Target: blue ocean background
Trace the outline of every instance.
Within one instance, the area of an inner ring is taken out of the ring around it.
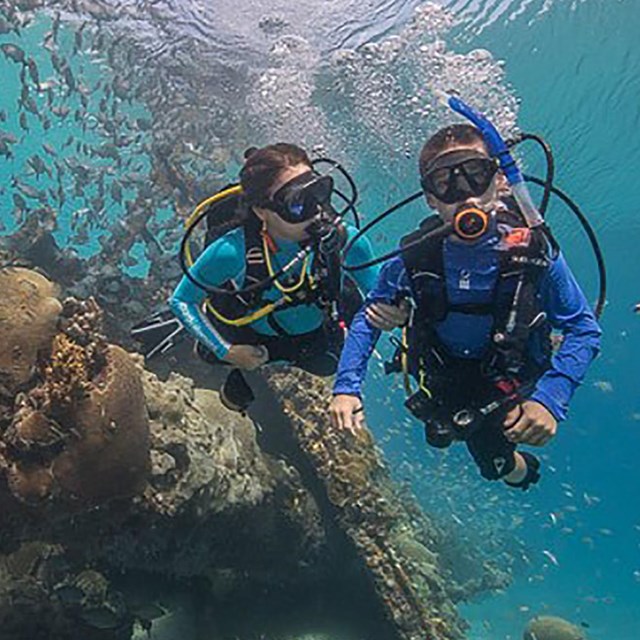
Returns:
[[[404,411],[401,379],[390,380],[382,374],[382,360],[391,350],[384,340],[369,374],[366,398],[368,421],[389,459],[396,479],[412,488],[425,508],[438,515],[457,533],[485,548],[493,538],[497,556],[507,550],[515,557],[513,584],[506,591],[463,606],[473,640],[516,640],[534,614],[560,615],[582,626],[592,640],[637,640],[640,636],[640,390],[640,316],[632,311],[640,299],[640,182],[633,173],[640,165],[640,10],[635,0],[458,0],[440,3],[454,23],[440,35],[448,50],[464,55],[484,49],[500,64],[499,86],[517,113],[517,128],[542,134],[553,147],[557,166],[556,183],[580,204],[597,234],[605,256],[609,278],[602,353],[573,401],[569,420],[560,426],[558,437],[543,452],[543,482],[524,495],[481,480],[461,447],[444,452],[426,450],[421,429]],[[53,125],[46,130],[32,118],[29,132],[20,129],[17,106],[20,94],[19,65],[0,57],[0,110],[8,114],[0,129],[17,137],[12,158],[0,157],[0,233],[8,234],[17,228],[13,178],[41,189],[56,188],[53,179],[32,177],[26,163],[46,140],[64,159],[77,155],[76,143],[102,144],[90,125],[83,133],[74,118],[50,116]],[[323,75],[323,61],[345,46],[360,51],[366,44],[390,39],[410,22],[413,11],[427,3],[390,0],[357,9],[355,4],[331,2],[324,21],[292,21],[315,55],[304,73]],[[411,147],[390,148],[381,156],[386,139],[371,145],[347,136],[327,143],[331,151],[345,157],[362,189],[361,207],[367,218],[417,188],[417,150],[433,126],[417,127]],[[598,283],[595,262],[585,234],[567,209],[555,202],[547,217],[587,295],[595,301]],[[71,243],[82,257],[94,254],[108,224],[89,226],[79,240],[76,234],[92,215],[72,216],[99,195],[91,185],[82,196],[69,195],[58,211],[57,237],[62,244]],[[259,39],[243,20],[249,10],[241,4],[232,21],[232,4],[222,2],[216,16],[230,42],[220,41],[222,57],[228,44],[249,65],[259,65]],[[92,156],[89,162],[105,172],[106,191],[126,173],[148,174],[147,131],[136,130],[119,166],[108,159]],[[21,33],[1,35],[0,41],[18,43],[37,60],[43,80],[52,75],[48,53],[40,45],[51,24],[51,12],[41,11]],[[371,237],[379,251],[391,249],[401,233],[408,232],[427,211],[416,206],[402,213]],[[101,56],[80,53],[69,57],[71,67],[90,86],[114,75]],[[234,150],[212,187],[234,177],[245,139],[223,141]],[[142,239],[131,249],[131,260],[120,268],[141,278],[149,267]],[[142,98],[119,105],[129,122],[152,116]],[[343,116],[319,90],[308,103],[324,113],[329,124]],[[127,213],[108,194],[101,219],[112,223]],[[67,25],[61,32],[69,52],[79,23],[66,13]],[[534,148],[522,156],[527,169],[538,174],[543,167]],[[99,112],[99,92],[88,92],[89,111]],[[393,99],[384,110],[385,121],[394,123]],[[171,220],[173,212],[166,208],[153,214],[160,220]],[[136,185],[125,183],[124,200],[135,196]],[[63,100],[76,109],[78,96],[71,95]],[[484,94],[482,106],[497,107]],[[47,109],[40,95],[38,105],[43,115]],[[245,114],[250,128],[256,113]],[[278,10],[287,10],[287,2],[277,2]],[[439,112],[436,119],[444,123],[447,113]],[[463,96],[474,104],[474,93]],[[71,134],[75,142],[64,147]]]

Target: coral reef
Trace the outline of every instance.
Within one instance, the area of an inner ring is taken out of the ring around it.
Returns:
[[[62,546],[39,541],[22,543],[14,552],[0,556],[0,638],[10,640],[48,640],[54,636],[57,640],[100,640],[108,628],[112,640],[126,640],[130,637],[134,618],[110,592],[108,583],[98,572],[85,570],[74,574],[64,556]]]
[[[377,598],[393,628],[393,637],[404,640],[445,640],[462,638],[464,626],[453,606],[437,555],[417,540],[409,515],[398,500],[379,453],[374,446],[368,431],[364,430],[355,435],[327,429],[327,400],[331,393],[326,383],[304,372],[275,369],[265,374],[269,385],[280,399],[286,416],[302,450],[323,482],[337,522],[355,548],[373,585]]]
[[[52,298],[53,286],[36,273],[12,269],[8,274],[1,272],[11,285],[17,278],[22,288],[31,287],[30,305],[40,311],[55,310],[55,314],[45,315],[46,324],[36,317],[26,314],[22,319],[22,331],[12,330],[11,339],[14,346],[30,339],[34,331],[45,327],[46,331],[37,346],[29,351],[31,368],[23,360],[20,367],[10,366],[2,370],[5,380],[20,381],[23,391],[3,401],[5,417],[0,449],[9,489],[18,500],[29,502],[51,498],[90,505],[137,493],[145,486],[149,465],[148,423],[140,376],[129,354],[119,347],[107,344],[101,332],[101,313],[93,300],[82,302],[70,298],[62,305]],[[8,407],[12,408],[11,419],[7,419]]]
[[[35,612],[59,638],[118,639],[144,636],[151,628],[180,628],[192,638],[231,637],[295,637],[290,610],[309,612],[297,635],[323,631],[327,619],[342,622],[350,635],[378,640],[459,640],[465,628],[454,607],[453,600],[489,587],[487,582],[470,587],[457,584],[440,552],[444,536],[415,503],[398,493],[368,432],[355,436],[327,430],[325,403],[329,395],[326,383],[302,372],[276,368],[266,371],[252,419],[225,409],[215,391],[197,387],[192,379],[171,371],[164,380],[146,369],[143,360],[108,342],[102,332],[103,313],[94,300],[66,299],[62,304],[48,302],[56,311],[40,344],[20,373],[20,386],[8,384],[0,400],[0,475],[0,500],[5,516],[0,545],[10,566],[27,566],[22,575],[0,571],[0,618],[15,598],[25,605],[9,625],[15,638],[43,638],[40,627],[32,627],[29,612]],[[23,270],[11,271],[38,282],[34,309],[54,293],[53,285]],[[204,387],[211,383],[211,369],[197,370]],[[254,621],[239,613],[249,607],[256,612]],[[26,561],[39,549],[44,549],[37,562]]]
[[[587,640],[584,630],[561,618],[553,616],[537,616],[530,621],[527,626],[523,636],[523,640]]]

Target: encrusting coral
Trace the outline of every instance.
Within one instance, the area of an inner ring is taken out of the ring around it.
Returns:
[[[406,519],[406,514],[393,491],[386,469],[368,431],[363,429],[354,434],[327,428],[326,400],[331,395],[325,382],[301,371],[294,372],[275,369],[265,374],[268,384],[280,400],[300,448],[324,483],[326,494],[335,511],[334,517],[363,561],[385,615],[393,623],[395,638],[403,640],[456,640],[463,637],[463,624],[453,607],[436,555],[423,548],[417,553],[417,542],[407,551],[415,534]]]
[[[561,618],[554,616],[538,616],[529,621],[523,636],[524,640],[587,640],[584,630]]]

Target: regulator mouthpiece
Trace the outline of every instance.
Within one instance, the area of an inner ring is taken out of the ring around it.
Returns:
[[[454,215],[453,228],[457,236],[464,240],[476,240],[487,232],[490,218],[488,214],[480,208],[472,206],[465,206]]]

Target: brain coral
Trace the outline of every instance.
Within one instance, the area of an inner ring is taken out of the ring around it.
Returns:
[[[2,269],[0,273],[0,286],[7,295],[0,299],[0,329],[3,338],[0,348],[0,395],[2,402],[0,421],[4,430],[0,438],[0,467],[4,470],[10,492],[21,501],[34,502],[47,498],[59,498],[90,505],[136,493],[144,487],[150,469],[148,420],[141,375],[132,357],[120,347],[107,344],[101,333],[101,313],[94,300],[80,301],[70,298],[62,305],[54,298],[56,287],[39,274],[25,269]]]
[[[62,308],[60,303],[56,298],[57,286],[40,274],[29,269],[8,267],[0,269],[0,333],[0,382],[10,393],[31,378],[39,354],[49,349],[56,330],[58,318]]]
[[[524,640],[587,640],[583,630],[576,626],[561,618],[552,616],[539,616],[532,619],[528,624],[523,636]]]

